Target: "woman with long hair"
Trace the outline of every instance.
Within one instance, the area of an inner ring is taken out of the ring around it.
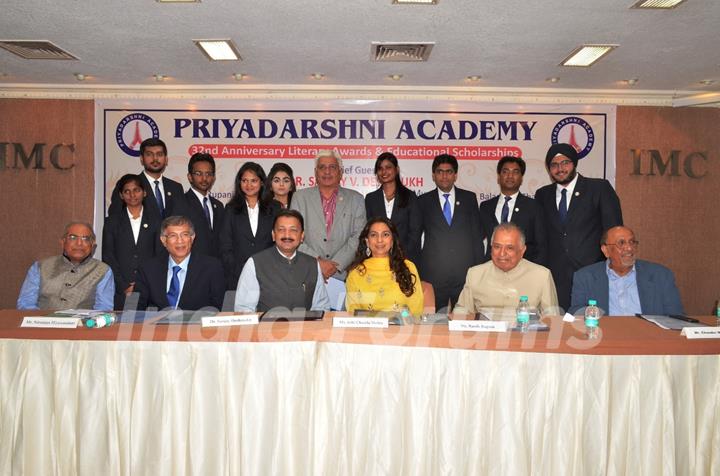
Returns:
[[[353,261],[349,267],[346,283],[346,307],[349,313],[358,310],[383,311],[400,311],[407,310],[413,315],[420,316],[423,310],[423,291],[417,270],[414,264],[405,257],[395,225],[387,217],[376,217],[369,220],[360,235],[358,247]]]
[[[296,190],[295,180],[292,168],[287,163],[279,162],[273,165],[267,177],[265,185],[264,197],[267,199],[273,199],[279,203],[283,209],[289,209],[291,204],[292,196]]]
[[[250,256],[273,245],[272,232],[274,216],[280,208],[278,203],[264,196],[266,176],[264,171],[260,165],[254,162],[246,162],[241,167],[236,175],[233,196],[226,206],[226,211],[219,237],[221,257],[225,271],[228,289],[235,289],[244,264]]]
[[[391,220],[397,228],[400,242],[407,257],[411,260],[419,259],[421,227],[421,219],[419,210],[416,204],[417,198],[416,194],[402,183],[397,157],[389,152],[384,152],[377,157],[374,169],[375,174],[380,186],[377,190],[370,193],[365,197],[366,213],[368,218],[379,217],[385,217]]]
[[[102,260],[112,268],[115,284],[114,309],[123,310],[126,296],[133,292],[138,268],[144,262],[154,257],[163,249],[159,239],[159,222],[149,213],[145,213],[143,206],[143,200],[146,194],[139,176],[134,174],[126,174],[120,178],[116,185],[116,192],[122,199],[122,210],[107,217],[104,224],[102,238]]]

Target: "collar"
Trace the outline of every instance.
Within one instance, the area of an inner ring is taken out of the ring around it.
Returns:
[[[185,271],[187,271],[191,255],[191,253],[187,255],[183,261],[179,263],[175,263],[174,259],[170,255],[168,258],[168,270],[171,272],[174,266],[179,266]]]
[[[610,266],[610,259],[606,259],[606,264],[605,266],[607,275],[609,280],[615,280],[627,278],[634,274],[636,271],[636,263],[634,264],[629,272],[623,276],[621,276],[614,271]]]
[[[288,257],[278,249],[276,245],[275,247],[276,249],[279,254],[285,259],[290,261],[294,260],[297,255],[297,250],[294,252],[293,252],[292,256]]]
[[[572,194],[576,186],[578,179],[580,175],[581,174],[577,173],[576,174],[572,181],[566,185],[556,184],[556,189],[558,194],[560,194],[562,189],[567,189],[569,195],[573,195]]]
[[[146,172],[148,171],[143,170],[143,173],[146,178],[152,187],[154,188],[154,181],[157,180],[162,184],[163,182],[163,174],[161,174],[159,178],[156,179],[151,176]]]
[[[208,201],[210,201],[210,197],[209,193],[206,195],[204,195],[193,187],[191,185],[190,189],[198,198],[202,205],[202,203],[204,198],[208,197]]]
[[[79,263],[73,263],[68,256],[64,253],[63,252],[62,257],[65,263],[68,264],[73,267],[79,267],[85,264],[91,260],[92,258],[92,253],[93,255],[92,251],[85,259]]]
[[[454,184],[453,186],[449,192],[443,192],[438,186],[436,189],[438,193],[439,198],[444,201],[444,196],[446,193],[450,195],[449,196],[448,198],[452,201],[454,201],[456,187],[455,189]]]

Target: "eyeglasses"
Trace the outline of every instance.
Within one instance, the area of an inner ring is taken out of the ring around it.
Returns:
[[[618,247],[619,248],[625,248],[626,246],[630,246],[631,248],[635,248],[639,245],[639,241],[632,239],[630,240],[620,239],[613,243],[604,243],[607,245],[613,245]]]
[[[317,170],[323,171],[327,170],[333,172],[339,170],[339,166],[336,164],[321,164],[317,165]]]
[[[181,239],[184,241],[190,240],[189,239],[195,235],[189,232],[184,232],[179,234],[177,233],[172,233],[164,235],[163,236],[169,241],[178,241]]]
[[[73,242],[80,241],[84,244],[91,243],[93,240],[93,236],[83,235],[68,234],[64,236],[68,241]]]
[[[552,169],[556,169],[562,167],[566,167],[573,163],[571,160],[561,160],[563,161],[556,162],[552,162],[549,164],[549,168]]]
[[[205,177],[210,178],[215,176],[215,172],[209,172],[195,171],[190,174],[198,178],[200,178]]]

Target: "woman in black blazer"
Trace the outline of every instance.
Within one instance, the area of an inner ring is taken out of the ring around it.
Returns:
[[[389,152],[384,152],[377,157],[374,170],[381,187],[365,196],[366,213],[368,220],[375,217],[385,217],[391,220],[397,228],[400,239],[400,243],[408,259],[414,262],[418,259],[420,248],[420,212],[416,204],[417,196],[414,192],[401,183],[400,172],[396,156]]]
[[[261,166],[253,162],[246,162],[236,174],[234,195],[227,205],[225,217],[219,236],[221,257],[225,271],[227,285],[228,289],[236,289],[240,274],[245,263],[249,257],[273,245],[272,232],[274,217],[280,207],[279,203],[267,198],[262,198],[265,186],[266,176]],[[253,220],[257,224],[253,233]]]
[[[159,238],[159,224],[150,213],[144,213],[143,200],[146,194],[139,176],[134,174],[125,174],[117,183],[117,192],[121,197],[123,203],[121,212],[109,216],[105,219],[102,237],[102,260],[112,268],[115,282],[114,308],[118,310],[123,309],[126,296],[133,292],[138,268],[146,261],[156,256],[162,247]],[[131,218],[135,220],[137,233],[134,232]]]
[[[284,162],[277,162],[272,167],[265,182],[265,189],[262,197],[267,201],[273,199],[278,202],[283,209],[289,209],[291,204],[292,196],[296,190],[295,180],[292,168]]]

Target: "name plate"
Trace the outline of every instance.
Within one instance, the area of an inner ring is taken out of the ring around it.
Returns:
[[[484,332],[507,332],[508,328],[508,321],[484,321],[462,320],[453,320],[448,322],[448,327],[450,331],[461,331]]]
[[[20,326],[20,327],[35,328],[76,328],[80,323],[81,319],[76,317],[45,317],[25,316]]]
[[[681,330],[681,335],[685,336],[689,339],[720,339],[720,327],[686,327]]]
[[[215,327],[234,326],[257,325],[259,321],[259,314],[247,314],[245,315],[212,316],[201,317],[201,327]]]
[[[366,318],[344,317],[333,317],[333,327],[352,328],[389,328],[388,318]]]

